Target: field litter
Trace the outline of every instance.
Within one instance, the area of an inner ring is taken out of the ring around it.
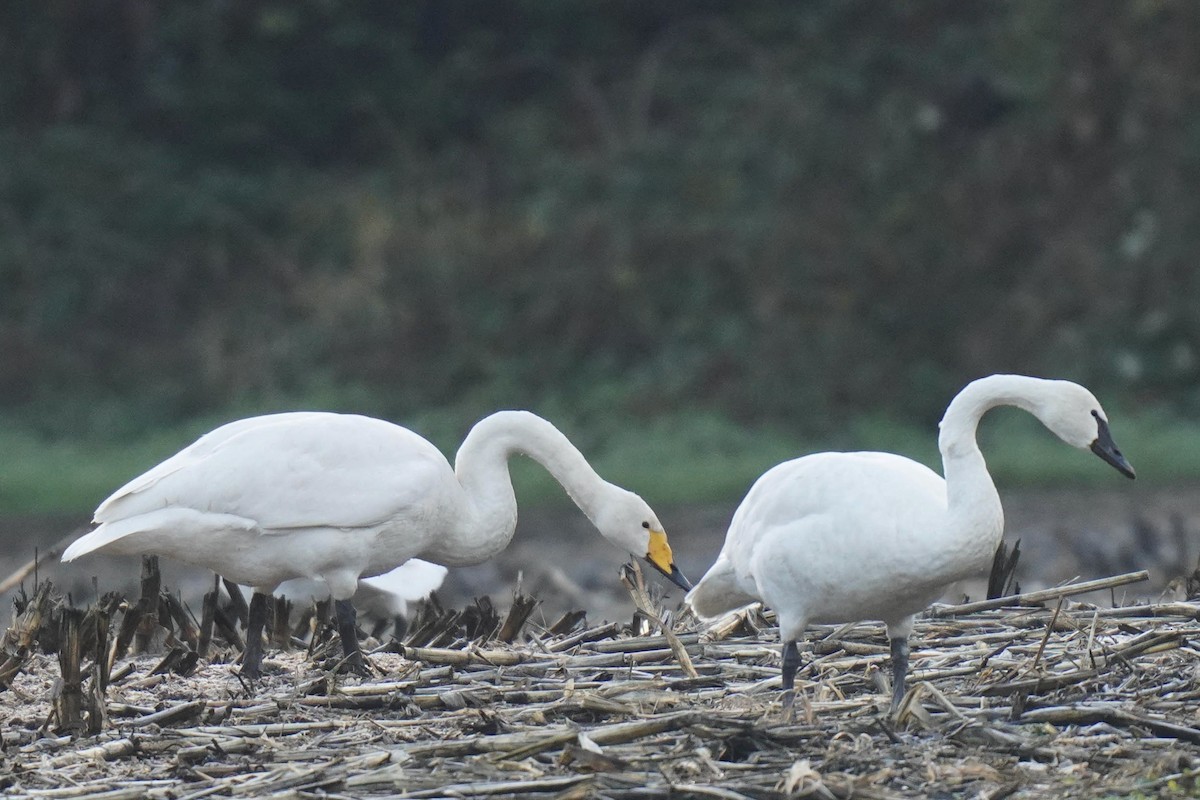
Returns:
[[[259,683],[242,683],[235,668],[236,602],[219,609],[203,654],[200,645],[208,614],[188,628],[164,602],[154,615],[147,598],[167,596],[150,582],[139,602],[104,598],[90,609],[71,612],[45,583],[23,600],[0,652],[0,792],[32,798],[405,797],[811,798],[1193,796],[1200,771],[1200,602],[1166,600],[1119,606],[1075,602],[1069,597],[1142,579],[1139,572],[998,601],[935,607],[919,621],[912,642],[910,689],[897,721],[887,717],[887,644],[882,625],[813,626],[804,643],[795,721],[780,716],[778,632],[770,612],[753,606],[706,627],[664,608],[633,567],[622,572],[637,610],[630,621],[590,625],[579,615],[538,622],[534,601],[519,595],[504,616],[484,598],[463,611],[427,606],[401,641],[366,639],[375,676],[361,679],[336,672],[337,648],[321,628],[308,642],[277,625]]]

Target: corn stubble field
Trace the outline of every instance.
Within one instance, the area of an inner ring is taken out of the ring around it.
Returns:
[[[516,594],[503,615],[485,597],[458,611],[427,603],[401,638],[366,639],[374,675],[361,677],[337,673],[338,645],[315,616],[278,604],[263,680],[250,686],[235,674],[241,639],[237,597],[219,603],[215,590],[197,621],[148,571],[140,599],[103,598],[88,609],[71,609],[45,581],[30,596],[20,591],[0,656],[0,711],[3,715],[0,785],[5,795],[48,798],[353,797],[813,797],[817,798],[1190,796],[1195,793],[1200,740],[1199,601],[1180,598],[1119,606],[1075,602],[1071,596],[1142,580],[1143,572],[991,601],[935,607],[919,621],[913,641],[911,689],[897,720],[887,716],[887,645],[881,625],[814,626],[806,638],[795,720],[780,716],[778,634],[771,611],[752,606],[707,628],[663,604],[635,567],[621,576],[636,610],[627,621],[591,625],[582,614],[566,614],[547,626],[533,622],[536,599]]]

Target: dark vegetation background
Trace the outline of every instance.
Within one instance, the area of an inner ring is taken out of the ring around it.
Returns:
[[[1186,420],[1199,406],[1200,281],[1196,190],[1200,169],[1200,4],[1181,0],[814,2],[287,1],[10,0],[0,5],[0,419],[13,452],[44,454],[63,441],[91,443],[72,465],[152,432],[264,410],[322,406],[407,421],[451,450],[469,423],[497,407],[533,407],[568,428],[590,455],[617,433],[670,427],[676,439],[738,429],[832,443],[867,418],[911,423],[928,439],[948,400],[967,379],[1007,370],[1082,380],[1113,408]],[[100,498],[25,501],[44,476],[0,486],[0,507],[87,506]],[[112,488],[152,461],[98,475],[94,485]],[[164,456],[206,426],[199,423],[155,451]],[[699,428],[671,424],[681,418],[708,420]]]

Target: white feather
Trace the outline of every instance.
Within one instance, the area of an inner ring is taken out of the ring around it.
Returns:
[[[448,572],[446,567],[417,559],[411,559],[398,567],[381,575],[360,580],[355,597],[355,605],[358,611],[379,619],[408,616],[411,605],[424,599],[439,588]],[[323,581],[305,578],[287,580],[277,588],[273,594],[301,603],[324,600],[330,597],[330,589]]]

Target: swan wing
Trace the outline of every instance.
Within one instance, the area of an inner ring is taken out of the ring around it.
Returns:
[[[846,529],[875,528],[882,519],[912,519],[908,524],[914,527],[929,526],[939,521],[946,505],[945,481],[921,463],[894,454],[874,452],[830,452],[810,455],[783,463],[765,472],[753,486],[734,514],[722,552],[740,563],[769,531],[814,516],[835,516]]]
[[[125,497],[146,490],[164,478],[207,456],[231,438],[246,431],[277,424],[298,422],[301,418],[309,416],[320,416],[322,412],[292,412],[252,417],[227,423],[202,436],[194,443],[142,474],[132,479],[114,492],[96,509],[94,522],[103,522],[109,517],[108,508]]]
[[[98,507],[94,521],[106,524],[167,508],[188,508],[199,512],[232,515],[254,521],[264,533],[311,527],[357,528],[375,526],[414,506],[434,501],[451,470],[440,452],[417,434],[390,423],[361,416],[314,412],[301,412],[240,420],[217,429],[188,448],[123,486]]]

